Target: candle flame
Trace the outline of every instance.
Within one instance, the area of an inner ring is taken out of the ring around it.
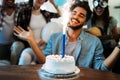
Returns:
[[[67,11],[63,13],[65,14],[62,15],[63,19],[63,23],[62,21],[63,27],[63,34],[67,33],[66,32],[67,25],[69,20],[69,15],[71,14]]]

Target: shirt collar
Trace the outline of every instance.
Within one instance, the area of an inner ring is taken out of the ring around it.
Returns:
[[[82,30],[79,36],[79,40],[83,40],[85,36],[83,35],[85,35],[85,31],[83,30]]]
[[[79,39],[77,40],[83,40],[85,36],[84,37],[85,33],[85,32],[86,31],[82,30],[79,36]],[[68,38],[68,34],[67,32],[65,39],[67,40]]]

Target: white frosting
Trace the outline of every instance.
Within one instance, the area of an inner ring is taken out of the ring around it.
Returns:
[[[64,74],[73,73],[75,70],[75,61],[73,56],[64,55],[66,56],[64,57],[63,59],[61,55],[50,55],[46,57],[46,61],[44,67],[45,70],[50,73],[57,74]]]

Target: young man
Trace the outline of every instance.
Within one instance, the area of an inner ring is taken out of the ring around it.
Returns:
[[[16,1],[12,0],[3,0],[2,5],[2,7],[0,9],[0,60],[10,60],[10,48],[13,41],[13,34],[12,36],[13,32],[13,28],[15,27],[12,27],[16,24],[18,12],[19,12],[19,9],[17,9],[15,3],[14,2]]]
[[[90,68],[107,71],[109,69],[111,69],[118,57],[119,54],[120,56],[119,51],[120,51],[118,47],[116,47],[112,54],[106,59],[104,58],[103,53],[103,48],[101,43],[99,39],[96,37],[90,34],[85,32],[82,28],[83,25],[86,24],[86,23],[90,17],[92,12],[91,11],[89,7],[88,3],[83,1],[83,2],[78,1],[73,4],[70,9],[71,11],[70,19],[69,20],[68,24],[68,28],[65,40],[66,43],[65,54],[74,56],[76,62],[76,66],[80,66]],[[15,35],[23,39],[28,41],[35,53],[40,63],[44,63],[45,61],[45,56],[52,54],[61,54],[62,50],[62,33],[57,33],[52,35],[49,40],[47,44],[46,48],[42,53],[42,50],[40,50],[35,41],[33,33],[31,29],[29,28],[28,27],[28,31],[23,30],[20,26],[19,27],[15,27]]]

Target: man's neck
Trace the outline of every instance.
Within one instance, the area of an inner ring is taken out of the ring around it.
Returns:
[[[68,30],[69,41],[72,42],[77,41],[81,32],[81,30],[74,30],[76,31],[72,30]]]

